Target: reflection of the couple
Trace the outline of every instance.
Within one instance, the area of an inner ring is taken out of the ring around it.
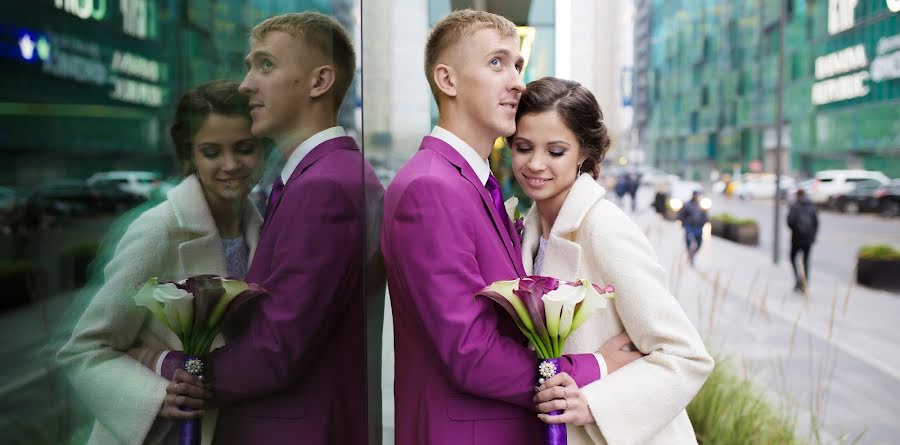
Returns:
[[[103,282],[57,356],[74,388],[96,418],[90,443],[171,443],[178,439],[177,421],[202,417],[202,443],[283,443],[302,439],[311,443],[367,443],[367,308],[366,277],[367,268],[377,264],[377,245],[367,229],[371,219],[379,219],[383,189],[357,145],[337,123],[337,114],[355,72],[355,53],[348,33],[334,19],[317,13],[297,13],[270,18],[254,28],[243,83],[219,81],[200,86],[181,97],[170,135],[187,177],[167,194],[167,200],[139,215],[123,234],[104,272]],[[181,370],[187,357],[177,336],[132,300],[136,284],[155,277],[168,282],[204,274],[241,278],[264,288],[268,295],[245,307],[214,343],[214,350],[203,357],[203,381]],[[273,186],[263,220],[248,196],[262,169],[266,145],[272,143],[286,161]]]

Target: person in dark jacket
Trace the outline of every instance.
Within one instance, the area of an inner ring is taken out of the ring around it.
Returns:
[[[703,227],[708,220],[707,212],[701,208],[699,201],[700,199],[700,191],[693,191],[691,199],[682,208],[679,212],[677,218],[681,222],[685,232],[685,237],[690,263],[693,267],[694,262],[694,258],[702,243],[702,235]]]
[[[787,218],[787,222],[792,234],[790,255],[796,281],[794,291],[805,292],[809,279],[809,258],[811,247],[814,242],[818,229],[818,221],[816,205],[807,198],[804,190],[800,189],[796,193],[796,200],[791,206]],[[803,266],[802,270],[798,270],[797,257],[802,252]]]
[[[627,193],[630,195],[631,201],[632,212],[636,211],[636,196],[638,189],[640,185],[640,176],[636,173],[632,173],[627,176]]]

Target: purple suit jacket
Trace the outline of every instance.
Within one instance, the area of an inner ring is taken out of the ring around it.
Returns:
[[[518,240],[510,236],[486,189],[466,162],[452,147],[437,138],[425,137],[419,150],[397,174],[386,191],[382,240],[393,314],[395,341],[395,412],[396,444],[401,445],[440,444],[539,444],[543,442],[542,424],[537,418],[532,399],[537,376],[537,359],[508,315],[486,299],[473,299],[474,294],[490,283],[524,276]],[[599,365],[591,354],[564,357],[562,370],[572,375],[581,386],[599,378]]]
[[[272,294],[253,311],[244,330],[229,340],[226,346],[211,353],[207,359],[214,391],[223,404],[217,424],[216,443],[241,444],[258,443],[367,444],[366,359],[364,269],[374,252],[366,244],[366,201],[378,202],[383,197],[383,189],[352,137],[340,137],[322,143],[305,156],[289,179],[270,219],[265,222],[246,280],[260,285]]]

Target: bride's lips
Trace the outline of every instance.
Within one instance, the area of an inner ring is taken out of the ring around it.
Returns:
[[[553,179],[543,178],[539,178],[526,175],[523,175],[524,181],[528,186],[535,187],[541,187],[551,181]]]
[[[249,178],[249,174],[244,176],[229,178],[217,178],[217,180],[225,184],[225,185],[232,186],[237,185],[244,181],[245,181]]]

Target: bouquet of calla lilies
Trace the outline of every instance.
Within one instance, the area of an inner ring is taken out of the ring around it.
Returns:
[[[559,372],[560,358],[567,338],[597,310],[607,307],[609,299],[615,298],[613,286],[600,287],[587,280],[572,282],[562,282],[554,278],[541,276],[529,276],[515,280],[495,282],[475,295],[488,298],[497,303],[511,316],[520,330],[533,346],[540,361],[538,367],[538,380],[540,384]],[[550,445],[565,445],[567,441],[565,424],[546,424],[545,429],[545,444]],[[558,415],[562,411],[551,411],[549,415]]]
[[[134,297],[136,304],[147,308],[159,321],[170,329],[181,340],[183,352],[189,357],[184,366],[186,371],[202,379],[203,364],[199,357],[209,352],[214,339],[234,316],[238,315],[238,310],[245,302],[268,293],[256,285],[237,280],[228,279],[212,275],[200,275],[178,282],[161,282],[156,278],[152,278],[145,283]],[[200,443],[200,419],[181,420],[179,439],[179,445],[194,445]]]
[[[613,286],[602,288],[585,279],[575,282],[562,282],[554,278],[539,276],[529,276],[521,279],[495,282],[476,295],[486,297],[497,303],[509,313],[521,331],[534,347],[539,359],[559,358],[567,338],[574,331],[596,310],[607,307],[608,300],[615,297]]]
[[[238,308],[248,301],[267,292],[260,287],[238,280],[228,279],[212,275],[202,275],[189,278],[180,282],[161,282],[156,278],[152,278],[145,283],[134,297],[136,304],[147,308],[161,322],[181,339],[183,351],[188,355],[197,356],[208,353],[214,339],[230,319],[238,312]]]

